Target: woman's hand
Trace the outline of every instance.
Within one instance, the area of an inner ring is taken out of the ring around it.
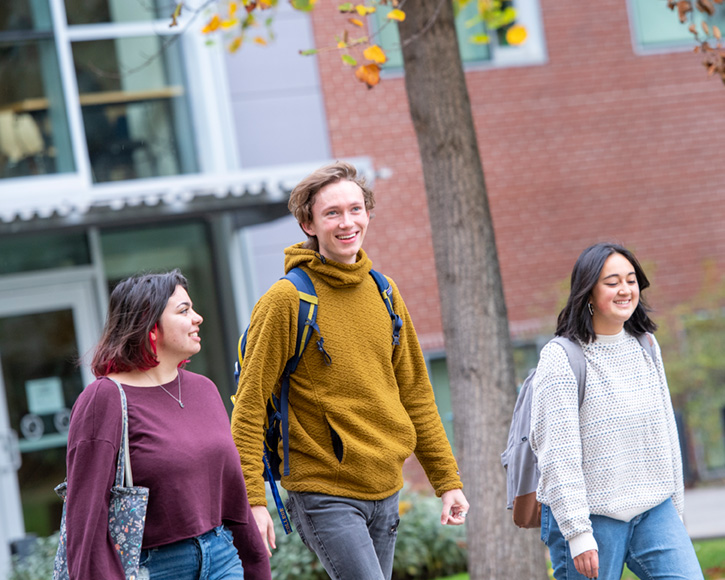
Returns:
[[[597,550],[589,550],[580,554],[574,558],[574,564],[577,571],[588,578],[593,579],[597,578],[599,569],[598,552]]]
[[[274,528],[273,521],[266,507],[267,506],[252,506],[251,509],[259,531],[269,556],[272,555],[270,547],[276,549],[275,539],[276,539]]]

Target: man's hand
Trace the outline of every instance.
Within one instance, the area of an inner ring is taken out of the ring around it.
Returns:
[[[598,578],[599,565],[598,556],[598,550],[589,550],[580,554],[574,558],[574,564],[577,571],[588,578],[593,579]]]
[[[268,553],[270,557],[272,555],[270,547],[276,549],[275,539],[276,539],[274,528],[273,521],[266,507],[267,506],[252,506],[251,508],[255,521]]]
[[[442,494],[441,498],[443,502],[443,508],[441,516],[441,525],[462,525],[465,521],[469,509],[469,505],[461,489],[453,489]]]

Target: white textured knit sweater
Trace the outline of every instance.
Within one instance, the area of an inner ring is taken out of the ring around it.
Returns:
[[[684,492],[681,457],[675,420],[659,347],[655,340],[655,362],[636,339],[624,331],[616,335],[599,337],[591,343],[582,345],[586,360],[586,387],[583,403],[579,409],[577,382],[563,347],[552,342],[543,347],[533,384],[531,445],[538,458],[541,475],[537,495],[539,501],[549,506],[565,538],[569,541],[572,557],[598,546],[592,534],[590,514],[602,515],[626,522],[671,497],[678,512],[682,517]]]

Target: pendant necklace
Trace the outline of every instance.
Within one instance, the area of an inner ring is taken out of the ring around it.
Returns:
[[[180,407],[184,409],[184,405],[181,400],[181,390],[180,373],[177,373],[178,385],[179,396],[177,398],[162,385],[155,385],[160,387],[163,391],[176,401],[177,401]],[[143,371],[150,380],[152,378],[144,371]]]

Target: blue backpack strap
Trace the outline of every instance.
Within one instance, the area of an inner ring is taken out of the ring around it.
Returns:
[[[392,287],[386,277],[375,270],[371,269],[370,274],[374,279],[385,304],[392,322],[393,328],[392,334],[393,338],[392,345],[400,345],[400,333],[403,323],[402,318],[394,312],[392,300]]]
[[[562,346],[566,353],[571,367],[577,380],[578,386],[578,394],[579,406],[581,407],[584,397],[586,382],[586,360],[583,351],[579,342],[562,336],[558,336],[551,340]]]
[[[324,340],[321,336],[316,320],[318,300],[314,286],[308,274],[298,267],[297,267],[290,270],[282,279],[286,279],[292,282],[297,290],[300,298],[298,319],[297,336],[294,355],[288,360],[282,375],[280,398],[281,425],[284,454],[284,465],[283,472],[284,476],[289,476],[289,440],[288,407],[290,376],[296,369],[303,353],[314,331],[318,334],[319,338],[317,344],[318,348],[323,354],[328,365],[331,357],[324,351]]]

